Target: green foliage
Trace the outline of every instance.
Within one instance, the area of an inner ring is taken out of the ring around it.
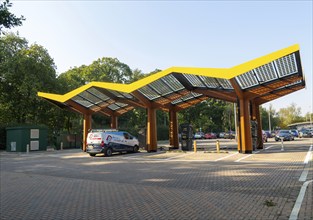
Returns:
[[[136,108],[124,114],[119,117],[119,125],[118,125],[120,130],[125,130],[135,135],[139,132],[140,129],[145,128],[146,128],[146,110],[141,108]]]
[[[9,8],[12,7],[12,3],[9,2],[9,0],[6,0],[1,3],[0,4],[0,37],[2,33],[3,35],[4,33],[3,28],[7,28],[9,29],[15,26],[20,26],[22,25],[22,21],[26,19],[22,16],[20,17],[17,17],[9,11]]]
[[[54,92],[56,87],[55,72],[55,66],[53,60],[42,46],[35,44],[28,47],[28,42],[24,39],[12,34],[10,34],[0,38],[0,46],[1,50],[0,59],[1,60],[0,67],[1,80],[0,89],[1,111],[6,112],[5,117],[1,117],[1,122],[14,122],[18,123],[39,122],[39,119],[42,114],[46,115],[47,111],[52,108],[37,97],[37,91],[44,90],[50,92]]]
[[[105,57],[95,61],[91,64],[89,66],[83,65],[79,67],[75,67],[61,74],[58,78],[59,83],[62,84],[67,91],[62,92],[67,92],[77,88],[86,84],[93,81],[111,82],[118,83],[129,83],[140,78],[143,75],[141,71],[137,70],[134,71],[134,75],[129,66],[121,62],[115,58]]]
[[[276,112],[275,109],[270,108],[270,110],[268,110],[262,107],[260,107],[260,111],[262,124],[262,129],[265,130],[269,130],[269,115],[271,118],[270,117],[271,126],[271,130],[273,130],[283,128],[287,128],[289,124],[297,123],[298,122],[302,122],[306,121],[306,117],[303,117],[299,114],[301,114],[301,108],[296,106],[293,102],[291,105],[286,108],[283,108],[278,111],[280,112]]]
[[[0,37],[0,122],[1,126],[24,124],[42,124],[46,125],[50,128],[51,134],[55,133],[59,133],[63,126],[62,122],[66,121],[66,113],[37,96],[37,91],[58,92],[59,88],[56,80],[55,65],[53,60],[46,49],[39,45],[35,44],[29,46],[27,40],[11,33]]]
[[[227,130],[229,121],[228,119],[229,114],[225,112],[227,108],[227,103],[223,101],[214,99],[208,99],[189,108],[183,110],[179,112],[178,117],[179,124],[186,123],[192,124],[196,132],[200,130],[200,127],[203,132],[216,132],[223,131]]]
[[[301,108],[296,106],[295,102],[294,104],[293,102],[291,105],[286,108],[281,108],[278,113],[279,120],[280,122],[279,127],[283,128],[287,128],[287,125],[299,122],[304,121],[303,117],[301,117]]]
[[[270,106],[270,110],[268,110],[260,106],[260,113],[261,117],[262,127],[263,130],[275,130],[275,128],[280,127],[280,121],[278,117],[277,112],[271,107]],[[269,128],[269,124],[272,124],[271,125],[271,129]],[[270,123],[269,122],[269,116],[270,118]]]

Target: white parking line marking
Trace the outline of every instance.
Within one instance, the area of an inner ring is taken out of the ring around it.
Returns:
[[[245,159],[249,157],[254,155],[255,154],[259,153],[261,151],[256,151],[255,153],[251,154],[248,155],[235,161],[236,162],[240,162],[240,161]]]
[[[304,161],[304,164],[308,164],[309,161],[311,156],[312,146],[310,146],[309,151],[307,153],[306,157]]]
[[[236,155],[240,153],[238,151],[237,153],[223,157],[215,160],[215,161],[219,161],[225,159]]]
[[[176,158],[188,156],[185,154],[181,155],[180,155],[172,157],[167,158],[164,160],[170,160]],[[194,152],[193,152],[188,155],[194,154]]]
[[[267,147],[266,146],[265,150],[269,149],[278,145],[272,145]]]
[[[304,198],[307,187],[312,181],[313,183],[313,180],[309,180],[311,181],[306,181],[302,186],[296,201],[290,216],[289,219],[290,220],[296,220],[298,219],[298,215]]]
[[[302,182],[306,181],[310,166],[309,164],[308,164],[312,157],[312,146],[311,146],[308,152],[304,161],[305,167],[299,179],[300,182]]]
[[[306,181],[309,170],[309,167],[307,166],[306,165],[299,179],[300,182],[302,182]]]

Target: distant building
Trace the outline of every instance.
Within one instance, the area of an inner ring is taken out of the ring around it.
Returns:
[[[308,129],[313,128],[312,126],[312,122],[298,122],[300,123],[296,123],[288,125],[289,128],[291,129],[295,129],[300,130],[304,128],[304,129]]]

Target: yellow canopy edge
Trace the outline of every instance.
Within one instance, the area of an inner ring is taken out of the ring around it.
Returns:
[[[38,92],[37,96],[56,101],[63,103],[77,95],[82,92],[92,87],[96,87],[106,89],[127,93],[130,93],[155,81],[169,74],[174,73],[182,73],[187,74],[200,75],[210,77],[226,79],[231,79],[237,76],[249,71],[253,69],[271,62],[275,60],[300,50],[299,43],[291,46],[269,54],[230,68],[206,68],[184,67],[171,67],[159,72],[144,78],[130,84],[125,84],[102,82],[91,82],[67,93],[63,95],[48,93]]]

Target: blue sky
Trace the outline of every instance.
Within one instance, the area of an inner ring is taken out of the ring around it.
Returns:
[[[292,45],[299,43],[302,63],[307,83],[307,88],[263,105],[267,109],[270,103],[277,110],[284,108],[294,103],[301,108],[303,113],[312,112],[313,105],[312,100],[312,62],[313,58],[312,15],[313,8],[312,1],[170,1],[27,1],[12,1],[13,5],[11,11],[17,15],[23,15],[27,19],[21,27],[12,30],[19,31],[20,36],[24,37],[31,43],[37,43],[45,47],[55,62],[59,74],[75,66],[88,65],[100,57],[116,57],[122,62],[127,64],[133,69],[137,68],[145,72],[150,72],[157,68],[164,69],[175,66],[228,68]]]

